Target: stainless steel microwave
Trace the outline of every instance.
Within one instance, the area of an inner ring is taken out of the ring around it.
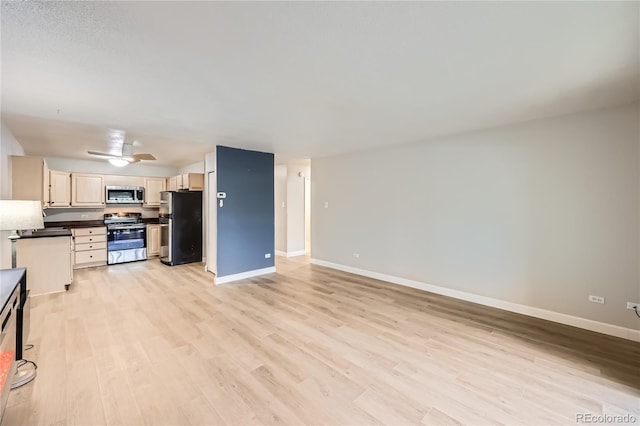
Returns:
[[[144,203],[144,187],[115,186],[105,186],[106,196],[106,204],[130,203],[128,204],[139,203]]]

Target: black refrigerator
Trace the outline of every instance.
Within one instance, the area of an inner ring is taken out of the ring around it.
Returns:
[[[159,212],[159,218],[161,230],[160,262],[171,266],[202,261],[202,191],[162,191]]]

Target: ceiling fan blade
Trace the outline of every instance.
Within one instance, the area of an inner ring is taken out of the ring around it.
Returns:
[[[121,156],[105,153],[93,151],[88,151],[87,150],[88,154],[93,155],[105,157],[114,158],[118,158]]]
[[[131,157],[126,158],[126,159],[130,164],[139,162],[141,161],[138,159],[136,159]]]
[[[156,158],[152,155],[147,153],[144,153],[140,154],[136,154],[129,156],[136,160],[156,160]]]

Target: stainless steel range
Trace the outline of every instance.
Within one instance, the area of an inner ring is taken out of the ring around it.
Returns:
[[[113,264],[143,260],[147,260],[146,239],[146,225],[142,223],[141,213],[123,212],[125,213],[110,213],[104,215],[104,222],[107,228],[107,264]]]

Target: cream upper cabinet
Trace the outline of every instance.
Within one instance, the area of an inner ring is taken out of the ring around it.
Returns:
[[[44,190],[43,199],[43,207],[49,207],[50,203],[50,171],[47,165],[46,161],[44,162],[43,173],[43,188],[44,186],[43,192]]]
[[[51,208],[65,207],[69,207],[71,199],[70,174],[69,172],[50,170],[49,174],[50,178],[50,189],[49,193],[50,199],[49,203]]]
[[[159,256],[160,252],[160,230],[161,228],[159,224],[151,224],[147,226],[147,256]]]
[[[177,183],[176,176],[172,176],[174,177],[167,178],[167,190],[170,191],[176,191],[177,189]]]
[[[75,207],[105,207],[105,192],[103,176],[101,175],[87,174],[81,174],[73,173],[71,177],[71,205]]]
[[[193,191],[204,191],[204,174],[200,173],[188,173],[181,176],[182,185],[182,189]]]
[[[167,190],[172,191],[184,190],[195,191],[204,191],[204,173],[186,173],[171,177],[167,179]]]
[[[145,187],[144,204],[147,206],[159,206],[160,202],[161,192],[166,190],[166,178],[145,178]]]
[[[167,190],[170,191],[175,191],[182,190],[183,188],[183,175],[178,175],[167,178]]]
[[[41,200],[43,208],[49,207],[49,169],[46,162],[43,157],[21,156],[11,156],[12,184],[12,198],[16,200]]]
[[[204,189],[204,173],[190,173],[189,176],[189,190],[196,191],[203,191]]]

